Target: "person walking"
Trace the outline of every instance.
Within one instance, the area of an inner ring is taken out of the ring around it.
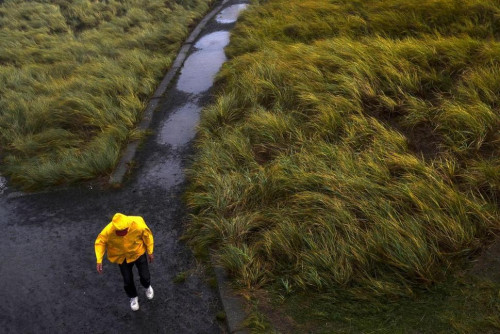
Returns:
[[[134,282],[132,269],[135,264],[139,273],[141,285],[146,289],[145,294],[148,299],[153,299],[154,291],[150,283],[150,274],[148,265],[148,261],[153,263],[154,257],[153,252],[154,242],[152,233],[146,224],[143,218],[139,216],[127,216],[117,212],[113,217],[112,221],[99,233],[95,242],[95,251],[97,262],[97,270],[100,275],[103,271],[102,260],[107,249],[108,260],[113,263],[118,263],[124,282],[124,288],[127,295],[130,299],[130,306],[133,311],[137,311],[139,307],[137,291]]]

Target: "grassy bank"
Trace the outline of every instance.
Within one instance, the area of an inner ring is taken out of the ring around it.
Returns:
[[[30,189],[93,178],[108,174],[116,163],[122,146],[130,139],[140,135],[134,130],[149,97],[172,62],[183,40],[187,37],[189,26],[204,14],[212,0],[150,0],[103,1],[71,0],[22,1],[8,0],[0,4],[0,39],[2,43],[0,50],[0,136],[1,172],[9,177],[13,183],[26,189]]]
[[[193,213],[187,234],[194,248],[201,251],[207,246],[217,247],[220,260],[241,286],[249,288],[268,287],[289,295],[311,291],[335,295],[338,291],[352,299],[409,298],[444,281],[480,252],[499,228],[500,172],[500,45],[497,41],[500,33],[500,2],[487,0],[465,1],[444,0],[415,2],[407,0],[326,1],[270,0],[255,2],[238,23],[227,51],[231,59],[219,75],[219,92],[215,103],[205,110],[199,132],[198,153],[190,174],[191,188],[187,197]],[[491,326],[498,325],[498,316]]]

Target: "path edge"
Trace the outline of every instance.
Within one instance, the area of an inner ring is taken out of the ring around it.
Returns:
[[[217,261],[211,251],[209,258],[210,262],[215,274],[217,282],[217,287],[223,306],[229,333],[246,334],[250,334],[250,330],[246,327],[244,323],[248,316],[248,314],[245,310],[246,303],[242,296],[236,294],[230,283],[226,270],[221,266],[216,265]]]
[[[181,47],[177,56],[161,82],[150,99],[144,111],[143,118],[136,129],[144,131],[149,129],[155,111],[159,105],[159,99],[164,95],[172,81],[179,72],[194,42],[208,22],[217,14],[229,0],[221,0],[219,4],[202,19],[193,30]],[[108,184],[113,187],[121,187],[126,174],[132,164],[141,140],[135,140],[129,142],[124,150],[118,163],[109,178]]]

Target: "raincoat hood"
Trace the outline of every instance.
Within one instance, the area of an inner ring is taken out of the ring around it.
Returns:
[[[110,262],[121,264],[125,261],[128,263],[135,261],[147,251],[149,254],[153,254],[154,246],[154,242],[152,233],[142,217],[138,216],[128,216],[118,213],[113,218],[99,234],[95,242],[95,250],[97,263],[101,263],[106,251]],[[128,228],[127,234],[120,236],[115,233],[118,229],[122,230]]]
[[[130,223],[130,222],[127,216],[120,213],[116,213],[113,217],[112,222],[111,222],[113,226],[117,230],[123,230],[129,227]]]

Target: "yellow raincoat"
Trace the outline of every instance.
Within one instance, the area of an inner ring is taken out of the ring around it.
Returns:
[[[120,264],[125,260],[129,263],[136,260],[147,251],[149,254],[153,254],[153,249],[154,245],[153,236],[151,231],[146,224],[143,218],[139,216],[126,216],[118,213],[113,217],[113,221],[108,224],[99,234],[95,242],[95,251],[97,263],[101,263],[106,249],[109,261]],[[128,227],[128,233],[124,236],[120,236],[116,235],[115,231],[124,229]]]

